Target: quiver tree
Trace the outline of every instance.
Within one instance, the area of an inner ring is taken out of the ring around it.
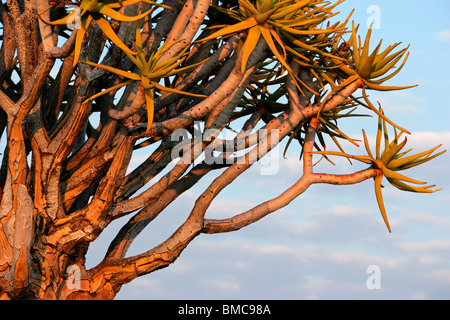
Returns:
[[[10,0],[0,5],[2,29],[0,60],[0,130],[5,140],[0,173],[0,297],[7,299],[112,299],[122,286],[137,277],[172,264],[195,236],[238,230],[285,206],[313,184],[320,183],[346,185],[374,178],[376,198],[386,225],[390,229],[381,192],[382,179],[403,191],[434,192],[433,188],[398,172],[424,163],[436,156],[436,148],[413,155],[404,150],[407,140],[400,140],[408,131],[389,119],[385,112],[369,100],[368,90],[400,90],[408,87],[394,87],[383,84],[401,70],[407,58],[407,47],[396,52],[397,44],[382,48],[381,43],[370,53],[370,29],[363,42],[354,23],[349,25],[351,13],[344,22],[334,22],[335,9],[343,0],[333,3],[314,0],[242,0],[238,1],[178,0],[163,2],[128,0],[35,1]],[[275,197],[245,212],[231,212],[226,219],[209,219],[206,211],[216,196],[283,140],[289,149],[298,143],[303,169],[296,183]],[[134,239],[175,199],[208,175],[214,178],[188,210],[186,219],[172,235],[152,249],[129,257],[127,251]],[[377,114],[378,122],[376,145],[371,146],[365,134],[362,142],[345,135],[340,125],[340,118]],[[127,221],[110,244],[102,261],[90,270],[85,267],[85,256],[89,246],[111,222],[121,218]],[[325,162],[338,155],[367,164],[367,169],[349,174],[316,173],[313,169],[313,153]],[[346,143],[364,146],[364,155],[351,155],[344,151]],[[130,159],[135,151],[147,157],[139,166],[130,166]],[[393,141],[387,134],[394,129]],[[220,133],[227,131],[226,139]]]

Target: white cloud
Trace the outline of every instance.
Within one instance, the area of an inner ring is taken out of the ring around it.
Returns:
[[[413,213],[410,213],[403,215],[397,219],[403,223],[408,223],[424,225],[428,225],[428,226],[440,228],[441,227],[450,229],[450,219],[446,217],[440,217],[435,215],[425,214]]]
[[[437,33],[437,37],[440,42],[450,42],[450,30],[442,30]]]
[[[420,96],[412,90],[401,90],[403,91],[379,92],[371,92],[369,98],[374,102],[379,101],[383,109],[388,116],[392,116],[391,112],[399,113],[403,116],[408,115],[415,117],[417,117],[417,113],[421,114],[426,112],[425,106],[427,105],[427,100]]]
[[[238,199],[223,199],[218,198],[213,201],[207,211],[206,218],[218,219],[221,218],[228,218],[246,211],[252,208],[255,205],[253,205],[247,201],[242,200]]]
[[[437,132],[427,131],[420,132],[415,132],[408,136],[409,144],[414,147],[426,150],[432,147],[442,144],[442,150],[446,148],[450,147],[450,131]]]
[[[404,242],[395,244],[395,246],[405,252],[414,253],[418,253],[423,252],[423,253],[444,251],[447,252],[450,250],[450,240],[435,240],[437,241],[419,242]]]
[[[240,287],[239,283],[238,283],[233,279],[229,277],[224,277],[226,278],[218,278],[220,279],[214,278],[206,278],[201,280],[201,285],[208,288],[210,291],[210,289],[214,289],[218,291],[223,291],[229,293],[235,293],[239,291]]]
[[[441,259],[436,257],[427,255],[422,255],[424,256],[420,256],[417,261],[418,263],[419,264],[425,266],[432,266],[440,264],[442,261]]]
[[[260,244],[256,245],[242,239],[233,240],[213,241],[204,238],[192,244],[176,263],[187,263],[197,267],[189,269],[187,273],[182,275],[172,271],[170,267],[125,286],[117,298],[172,299],[358,299],[385,299],[442,298],[448,297],[447,291],[443,290],[443,283],[450,280],[450,268],[447,261],[433,251],[433,255],[427,253],[427,247],[432,250],[436,247],[443,251],[448,251],[448,244],[429,243],[417,244],[421,248],[420,252],[412,250],[390,256],[385,253],[373,253],[367,247],[360,251],[351,251],[332,249],[329,245],[292,247],[270,244],[266,245]],[[381,272],[382,290],[370,290],[365,286],[368,276],[367,267],[373,264],[379,265]],[[243,268],[235,262],[246,262]]]
[[[424,113],[425,111],[424,109],[415,105],[411,105],[399,104],[398,105],[394,105],[390,108],[395,111],[403,114],[420,113]]]
[[[433,278],[438,281],[445,282],[446,284],[450,284],[450,269],[446,268],[447,269],[441,269],[434,271],[430,274],[430,277]]]

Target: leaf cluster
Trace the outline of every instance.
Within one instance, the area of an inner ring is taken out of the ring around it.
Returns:
[[[440,145],[425,151],[412,155],[407,155],[413,150],[411,149],[404,151],[407,141],[406,136],[400,143],[399,141],[404,132],[397,133],[394,126],[395,138],[390,142],[386,121],[380,116],[378,120],[378,128],[376,138],[375,157],[372,152],[365,131],[363,130],[364,145],[367,155],[351,155],[344,152],[326,151],[319,151],[314,153],[325,155],[331,155],[345,157],[348,159],[353,159],[370,165],[374,168],[378,170],[379,174],[374,179],[374,185],[377,202],[384,221],[389,231],[391,231],[386,212],[381,191],[383,177],[385,177],[391,185],[403,191],[422,193],[434,193],[443,189],[431,189],[436,185],[429,185],[425,182],[413,179],[398,172],[409,169],[425,163],[443,154],[446,150],[436,153],[434,152],[442,146]],[[381,107],[379,113],[383,113]],[[384,148],[381,147],[384,141]]]
[[[86,31],[90,25],[91,21],[95,21],[109,39],[127,54],[134,54],[123,42],[116,34],[108,21],[108,18],[123,22],[135,22],[149,15],[155,9],[152,8],[146,12],[133,17],[124,15],[115,10],[123,7],[142,2],[169,8],[168,6],[161,5],[149,0],[107,0],[103,1],[95,0],[82,0],[81,3],[66,16],[60,19],[53,21],[47,21],[42,18],[42,13],[47,11],[53,6],[50,6],[36,15],[45,23],[51,25],[63,25],[72,24],[78,27],[76,35],[75,46],[75,57],[73,62],[74,66],[78,63],[81,47]]]

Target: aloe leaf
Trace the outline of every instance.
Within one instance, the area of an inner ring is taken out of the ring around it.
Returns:
[[[254,18],[250,18],[248,19],[233,25],[221,29],[207,37],[204,38],[196,41],[197,42],[204,42],[212,39],[216,39],[220,37],[228,35],[244,30],[251,28],[259,24],[258,23]]]
[[[58,25],[64,25],[68,24],[68,22],[72,21],[76,21],[77,18],[81,18],[79,17],[73,17],[74,15],[78,15],[79,11],[78,10],[74,10],[69,13],[66,17],[56,20],[52,21],[48,21],[43,18],[41,17],[43,16],[40,15],[52,7],[51,6],[42,12],[37,14],[37,16],[40,20],[46,24],[55,26]]]
[[[152,89],[146,89],[145,92],[146,107],[148,123],[146,133],[148,133],[150,129],[153,122],[154,114],[154,88],[150,88]]]
[[[171,58],[161,63],[157,62],[153,67],[151,70],[152,72],[152,78],[158,78],[172,71],[176,68],[186,60],[186,55],[178,55],[176,56]]]
[[[253,5],[253,4],[246,0],[240,0],[239,3],[240,6],[244,7],[247,11],[251,12],[252,15],[256,15],[260,13],[259,12]]]
[[[407,47],[384,58],[382,54],[378,55],[376,61],[377,67],[376,71],[380,70],[382,68],[388,64],[389,64],[394,60],[404,55],[407,50],[408,50],[410,46],[408,45]],[[401,44],[399,43],[391,47],[393,48],[397,45]]]
[[[241,73],[244,73],[247,63],[248,59],[250,55],[253,51],[257,44],[260,38],[261,34],[261,28],[257,26],[256,26],[249,29],[246,41],[245,41],[243,49],[241,67]]]
[[[296,46],[297,46],[303,49],[317,53],[320,55],[331,58],[336,59],[341,61],[345,61],[345,59],[323,51],[313,46],[301,41],[290,35],[286,32],[281,30],[283,35],[284,36]]]
[[[389,167],[395,170],[403,170],[408,169],[427,162],[445,153],[446,149],[434,155],[430,156],[432,152],[436,151],[435,150],[441,146],[441,145],[427,151],[419,154],[418,153],[419,157],[416,155],[408,157],[392,160],[390,164],[393,167]],[[401,160],[407,160],[406,162]],[[425,154],[426,156],[423,155]]]
[[[316,35],[329,33],[336,32],[336,30],[323,29],[307,30],[300,30],[291,28],[278,23],[274,23],[273,22],[269,23],[272,24],[276,27],[278,27],[288,33],[292,35],[298,35],[303,36]]]
[[[149,4],[163,8],[168,9],[173,9],[170,6],[154,2],[155,1],[143,0],[122,0],[115,3],[108,3],[108,6],[112,8],[119,8],[134,4],[141,2],[145,2],[145,3]]]
[[[134,73],[126,71],[109,66],[103,65],[88,61],[80,61],[80,62],[88,64],[92,66],[97,67],[116,74],[134,81],[141,80],[141,75]]]
[[[377,202],[384,221],[390,233],[391,229],[388,220],[383,200],[381,189],[382,177],[384,176],[380,175],[375,177],[374,182],[375,180],[375,186],[374,186],[376,197]]]
[[[392,121],[388,118],[376,108],[375,107],[370,101],[367,96],[365,87],[363,85],[362,88],[363,97],[366,103],[368,104],[369,108],[379,116],[381,117],[387,122],[398,129],[406,133],[410,134],[411,133],[407,130],[399,126]],[[364,79],[360,79],[363,81],[364,83]]]
[[[369,57],[369,49],[370,39],[372,31],[372,25],[371,25],[367,32],[364,44],[362,48],[362,52],[360,57],[360,61],[358,65],[356,65],[357,67],[360,66],[362,67],[366,65],[366,62]]]
[[[400,60],[407,51],[409,47],[408,45],[408,47],[393,54],[385,58],[381,59],[380,60],[380,55],[378,55],[375,62],[376,66],[375,70],[374,71],[374,78],[379,77],[381,73],[382,74],[386,73],[388,70],[392,69],[395,64]]]
[[[287,151],[295,136],[302,127],[305,124],[302,122],[295,128],[294,129],[289,138],[287,143],[286,144],[283,154],[284,159],[285,158]],[[300,143],[302,146],[301,140]],[[303,151],[300,153],[303,154]]]
[[[166,41],[157,51],[152,53],[148,60],[149,66],[149,70],[155,70],[167,67],[169,65],[174,63],[186,55],[186,51],[190,48],[189,47],[185,47],[178,55],[167,60],[163,62],[159,62],[159,61],[165,53],[166,52],[175,45],[185,40],[183,39],[179,39],[179,40],[172,42],[170,42]]]
[[[405,86],[383,86],[379,85],[367,80],[362,78],[363,83],[370,89],[380,91],[391,91],[408,89],[411,88],[416,87],[419,85]],[[384,80],[382,80],[378,82],[383,82],[386,80],[382,79]]]
[[[151,79],[165,78],[166,77],[175,70],[176,70],[176,67],[181,64],[184,60],[185,59],[183,59],[172,65],[170,65],[162,69],[161,69],[159,65],[155,65],[157,70],[151,72],[145,75],[147,77]]]
[[[386,167],[382,167],[383,175],[387,178],[395,179],[407,182],[422,185],[427,183],[422,181],[421,181],[410,178],[397,172],[391,170]]]
[[[266,28],[262,27],[259,29],[261,30],[261,34],[265,40],[273,54],[275,55],[278,60],[286,69],[291,75],[293,75],[293,71],[292,70],[285,60],[285,58],[279,53],[273,40],[271,32]],[[282,42],[280,45],[283,47]]]
[[[353,20],[352,23],[352,27],[351,44],[353,47],[353,56],[355,65],[359,65],[360,63],[360,57],[357,39],[356,36],[359,25],[355,29],[355,25]]]
[[[109,88],[102,91],[92,96],[84,101],[83,100],[83,104],[84,104],[97,98],[105,94],[119,89],[132,83],[134,81],[132,80],[128,80],[124,82]]]
[[[106,19],[102,17],[97,17],[99,18],[95,18],[95,20],[98,25],[110,40],[125,52],[127,52],[130,54],[136,54],[138,53],[134,52],[125,45],[116,34]]]
[[[81,49],[84,36],[89,25],[92,19],[93,18],[89,15],[87,16],[82,18],[81,21],[80,27],[77,29],[75,39],[74,57],[73,62],[73,68],[78,63],[79,57],[81,53]]]
[[[126,22],[134,22],[143,18],[149,14],[155,9],[153,8],[141,14],[134,16],[128,16],[124,15],[113,9],[107,5],[100,5],[98,11],[100,13],[110,17],[115,20],[117,21]]]
[[[384,150],[386,151],[382,153],[380,160],[382,162],[386,165],[390,162],[397,153],[405,146],[407,142],[407,138],[405,137],[404,141],[401,143],[397,145],[395,145],[389,148],[389,150]]]
[[[376,57],[378,53],[378,51],[381,45],[381,41],[376,48],[372,53],[370,56],[368,56],[364,63],[364,65],[358,66],[356,67],[359,69],[359,73],[362,77],[366,79],[370,79],[371,77],[371,73],[373,70],[374,66],[373,64]]]
[[[300,9],[306,5],[311,1],[309,0],[304,0],[294,4],[286,6],[286,7],[280,9],[270,17],[272,20],[276,20],[280,19],[285,18],[286,15],[293,13]]]
[[[382,124],[382,118],[380,117],[378,117],[378,127],[376,139],[376,159],[379,160],[381,156],[381,150],[380,152],[381,146],[381,138],[383,129]],[[382,110],[380,106],[380,113],[382,113]]]
[[[370,156],[370,158],[374,159],[374,158],[370,149],[370,145],[369,145],[367,137],[365,132],[363,128],[362,132],[363,132],[364,145],[368,155]]]
[[[293,20],[284,20],[286,21],[276,20],[278,21],[272,20],[268,21],[269,24],[276,26],[280,28],[283,27],[291,29],[300,27],[307,28],[311,26],[315,26],[320,24],[325,19],[321,18],[317,18],[303,17],[302,18]],[[327,30],[331,30],[333,29],[329,29]]]
[[[386,179],[395,187],[403,191],[413,192],[418,193],[434,193],[438,191],[441,191],[443,189],[437,189],[433,190],[429,189],[435,187],[435,185],[423,186],[412,186],[405,183],[399,180],[390,178]]]
[[[261,5],[259,9],[260,12],[263,13],[264,13],[273,9],[274,9],[273,6],[274,2],[276,2],[277,1],[269,0],[262,0]],[[258,1],[257,2],[258,4]]]
[[[206,61],[210,59],[212,57],[208,57],[208,58],[204,60],[194,64],[180,68],[172,70],[171,72],[167,73],[166,77],[170,77],[170,76],[178,74],[182,74],[188,72],[198,66],[202,64]]]
[[[156,82],[152,81],[151,84],[156,88],[160,90],[178,94],[191,96],[196,97],[200,97],[205,98],[208,96],[201,94],[196,94],[179,90],[171,88],[165,87]]]
[[[395,66],[397,63],[402,57],[403,56],[398,56],[398,57],[380,69],[378,71],[375,67],[375,70],[377,70],[371,73],[370,76],[371,79],[375,79],[380,77],[384,75],[392,69],[396,67]],[[375,66],[378,67],[378,65]]]
[[[371,83],[380,84],[392,78],[400,72],[404,66],[409,56],[409,54],[408,52],[404,60],[400,66],[397,70],[388,76],[387,76],[384,78],[377,80],[370,80],[373,82]]]
[[[399,45],[402,43],[400,42],[401,43],[396,43],[393,45],[389,45],[384,51],[377,55],[375,62],[378,66],[378,64],[384,65],[388,62],[389,62],[391,58],[387,58],[386,57],[389,53]],[[392,59],[393,57],[394,59],[398,52],[394,54],[392,54]],[[386,58],[386,61],[382,61],[385,59]]]
[[[354,159],[367,164],[371,164],[373,163],[373,159],[369,156],[357,156],[349,154],[344,152],[330,151],[314,151],[310,153],[313,154],[315,154],[330,155],[343,157],[351,159]]]
[[[37,13],[36,17],[38,17],[38,18],[43,14],[50,10],[53,6],[51,5],[49,6],[45,9]],[[43,22],[48,24],[45,20],[41,19],[42,22],[43,20]]]
[[[343,151],[344,153],[344,149],[343,149],[334,135],[330,135],[331,138],[336,145],[342,153]],[[352,162],[348,157],[347,160],[348,160],[351,165],[352,163]]]

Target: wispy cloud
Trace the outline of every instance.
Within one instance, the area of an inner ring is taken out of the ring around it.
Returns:
[[[133,284],[124,286],[118,297],[154,299],[331,299],[398,299],[429,298],[444,299],[449,297],[448,292],[442,289],[442,278],[450,279],[450,266],[444,256],[438,254],[448,250],[448,242],[415,243],[403,244],[400,251],[394,256],[379,252],[347,250],[331,250],[327,245],[315,246],[301,246],[295,248],[279,245],[270,245],[252,244],[241,239],[230,241],[225,239],[214,243],[203,240],[196,241],[177,263],[195,263],[197,267],[182,275],[172,272],[171,267],[149,275]],[[367,267],[374,264],[379,265],[381,272],[381,290],[369,290],[366,285],[368,276]],[[240,261],[246,264],[244,268],[234,265]]]
[[[441,42],[448,43],[450,43],[450,30],[440,30],[436,35],[438,40]]]

